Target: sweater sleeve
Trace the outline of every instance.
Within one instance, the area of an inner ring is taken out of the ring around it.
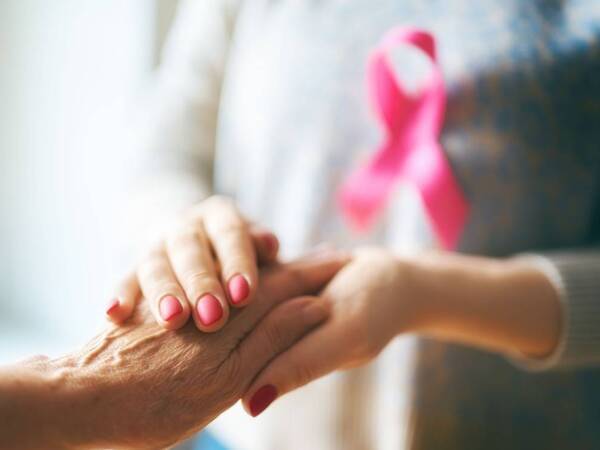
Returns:
[[[128,186],[129,195],[125,203],[123,216],[127,218],[124,237],[133,249],[142,250],[162,236],[184,209],[212,194],[212,177],[221,88],[227,66],[228,54],[237,16],[238,0],[215,0],[207,1],[185,0],[180,5],[162,53],[160,64],[151,81],[149,92],[143,100],[135,122],[131,125],[127,140],[127,166],[133,168]]]
[[[553,353],[542,359],[519,357],[513,358],[513,362],[522,368],[535,371],[551,369],[573,368],[600,365],[600,249],[587,250],[537,255],[524,255],[547,276],[557,291],[560,297],[563,320],[558,344]]]

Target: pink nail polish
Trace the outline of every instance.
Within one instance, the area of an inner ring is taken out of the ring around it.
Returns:
[[[116,311],[119,308],[120,304],[119,300],[117,299],[113,299],[109,304],[106,310],[106,314],[109,315],[110,315]]]
[[[221,304],[214,296],[210,294],[206,294],[200,298],[196,306],[196,309],[200,320],[203,325],[208,326],[220,320],[223,314],[223,310]]]
[[[244,276],[238,274],[234,276],[229,280],[228,285],[229,296],[234,304],[239,303],[243,301],[248,297],[250,290],[249,284]]]
[[[279,245],[278,239],[272,234],[268,234],[264,237],[265,245],[266,243],[267,252],[269,255],[273,255],[277,252]]]
[[[256,391],[252,398],[250,402],[250,412],[253,417],[257,416],[265,410],[277,397],[278,393],[276,388],[272,385],[265,385]]]
[[[168,321],[183,311],[183,309],[179,301],[174,297],[169,295],[164,297],[160,300],[159,307],[159,311],[161,316],[163,320]]]

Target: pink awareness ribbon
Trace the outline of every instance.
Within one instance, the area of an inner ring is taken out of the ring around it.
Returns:
[[[414,184],[419,192],[436,236],[445,249],[454,249],[458,243],[468,214],[469,207],[439,143],[439,136],[443,122],[446,96],[443,78],[436,58],[435,43],[432,35],[419,29],[399,27],[388,32],[370,56],[367,68],[367,80],[371,101],[385,132],[384,138],[374,155],[347,178],[338,192],[338,199],[343,213],[356,231],[365,231],[369,229],[381,211],[399,179],[403,179]],[[395,78],[387,56],[395,46],[409,44],[422,51],[431,61],[432,69],[422,88],[415,94],[408,94]]]

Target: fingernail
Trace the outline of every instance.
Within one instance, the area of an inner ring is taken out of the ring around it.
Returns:
[[[110,315],[118,309],[120,305],[120,303],[118,299],[113,299],[108,305],[106,310],[106,314],[109,315]]]
[[[264,411],[277,397],[278,393],[276,388],[272,385],[265,385],[256,391],[252,398],[250,402],[250,411],[252,416],[255,417]]]
[[[228,283],[228,287],[229,295],[233,303],[239,303],[243,301],[248,297],[250,290],[249,285],[245,277],[239,274],[234,276],[230,279]]]
[[[264,240],[266,247],[267,253],[270,255],[274,255],[277,251],[279,246],[279,242],[275,235],[269,233],[269,234],[265,235]]]
[[[223,314],[223,310],[221,304],[214,296],[210,294],[206,294],[200,298],[198,302],[196,307],[198,314],[200,320],[203,325],[208,326],[220,320]]]
[[[164,297],[160,300],[159,307],[159,311],[161,316],[163,320],[168,321],[183,311],[183,309],[179,301],[173,296],[169,295]]]

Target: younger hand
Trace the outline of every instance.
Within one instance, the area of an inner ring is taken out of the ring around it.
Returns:
[[[408,302],[406,278],[403,263],[389,252],[377,249],[362,249],[357,252],[353,260],[340,271],[326,287],[321,296],[323,300],[330,304],[331,314],[329,319],[292,347],[271,361],[250,386],[243,398],[244,408],[255,417],[266,408],[274,399],[329,373],[339,369],[347,369],[367,363],[377,355],[396,334],[412,327],[417,317],[417,306]]]

